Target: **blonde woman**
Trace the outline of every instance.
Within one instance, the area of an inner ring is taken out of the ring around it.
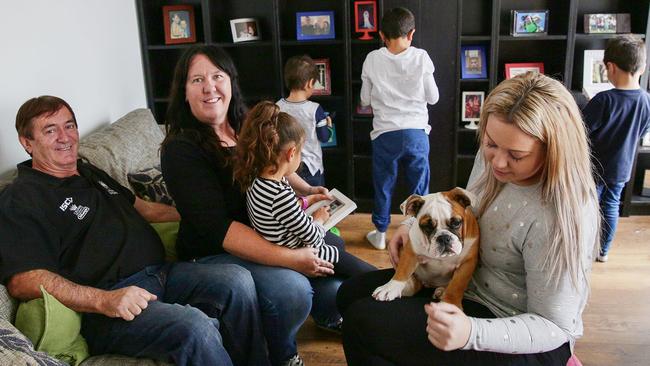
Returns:
[[[481,112],[479,132],[480,149],[468,188],[477,195],[476,209],[481,229],[480,261],[463,301],[463,310],[446,303],[430,303],[431,290],[423,290],[414,297],[379,303],[370,297],[372,290],[392,278],[393,270],[372,272],[345,282],[340,289],[338,299],[339,308],[344,317],[344,348],[349,365],[395,364],[412,365],[457,364],[504,365],[566,365],[576,340],[583,332],[581,316],[589,293],[588,275],[597,247],[599,218],[595,186],[592,176],[586,132],[578,109],[571,95],[559,82],[538,73],[529,73],[501,82],[489,95]],[[393,263],[398,261],[397,249],[408,239],[408,220],[398,230],[389,245]]]

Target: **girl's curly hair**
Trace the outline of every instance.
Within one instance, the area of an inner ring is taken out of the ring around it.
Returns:
[[[271,174],[278,170],[278,161],[282,151],[288,144],[294,143],[299,150],[304,142],[305,134],[303,127],[290,115],[281,111],[277,105],[269,101],[262,101],[256,105],[249,111],[241,129],[236,149],[235,163],[233,169],[233,178],[241,187],[242,191],[246,191],[252,184],[255,178],[262,174],[267,168],[271,167]]]

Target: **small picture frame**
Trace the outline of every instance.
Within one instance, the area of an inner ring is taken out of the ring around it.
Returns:
[[[536,62],[532,63],[505,63],[505,78],[508,79],[512,78],[518,75],[523,74],[529,71],[534,71],[543,74],[544,72],[544,64],[540,62]]]
[[[296,28],[297,40],[308,40],[331,39],[335,39],[334,15],[334,11],[315,11],[311,12],[296,12]]]
[[[163,19],[165,38],[165,44],[169,44],[192,43],[196,42],[195,22],[193,5],[170,5],[162,7],[163,13]]]
[[[254,18],[239,18],[230,20],[230,24],[233,41],[235,43],[247,41],[257,40],[261,39],[260,29],[258,20]]]
[[[358,38],[361,40],[370,40],[375,39],[368,33],[377,31],[377,5],[375,0],[367,1],[354,1],[355,23],[355,32],[360,33],[364,33]]]
[[[321,146],[322,148],[335,147],[337,146],[337,140],[336,129],[335,124],[333,124],[328,128],[330,131],[330,138],[325,142],[321,142]]]
[[[613,86],[609,81],[607,75],[607,68],[603,62],[604,50],[584,50],[583,69],[583,94],[589,99],[593,98],[594,95],[602,91],[608,90],[613,88]]]
[[[465,122],[470,122],[465,128],[472,129],[477,129],[478,125],[477,123],[480,119],[480,113],[484,100],[485,96],[485,92],[481,91],[466,91],[462,93],[461,106],[462,116],[461,120]]]
[[[487,78],[487,66],[486,47],[482,45],[469,45],[461,47],[461,79],[476,79]]]
[[[584,33],[589,34],[628,33],[631,31],[630,25],[630,13],[610,13],[608,14],[584,14]]]
[[[331,79],[330,58],[324,58],[320,59],[313,59],[318,71],[318,78],[315,82],[313,88],[313,95],[331,95]]]
[[[357,207],[356,203],[342,193],[338,189],[334,188],[328,192],[333,198],[333,200],[325,200],[319,201],[308,207],[305,211],[306,215],[310,215],[323,206],[329,205],[329,211],[330,217],[323,225],[324,229],[328,230],[334,226],[344,218],[354,211]]]
[[[549,10],[511,10],[511,36],[531,36],[548,35],[548,24]]]

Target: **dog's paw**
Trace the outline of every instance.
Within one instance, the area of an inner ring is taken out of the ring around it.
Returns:
[[[372,295],[376,300],[381,301],[391,301],[397,298],[400,298],[406,283],[402,281],[391,280],[384,285],[379,287],[374,291]]]

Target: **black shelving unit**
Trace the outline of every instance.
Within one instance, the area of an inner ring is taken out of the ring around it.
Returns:
[[[497,84],[505,79],[504,64],[518,62],[543,62],[546,74],[559,80],[571,91],[579,105],[585,105],[586,99],[581,93],[584,51],[591,49],[604,49],[608,40],[617,34],[584,34],[584,14],[597,13],[631,13],[631,33],[647,40],[650,35],[650,0],[625,1],[621,0],[459,0],[457,47],[459,59],[461,45],[484,45],[488,54],[488,79],[461,79],[461,68],[457,68],[456,98],[457,102],[456,110],[454,175],[456,185],[465,187],[468,179],[477,148],[475,131],[466,129],[461,121],[461,96],[463,91],[484,91],[487,95]],[[549,9],[548,35],[523,37],[510,36],[511,10],[528,10]],[[650,214],[650,200],[641,195],[638,175],[635,183],[634,177],[624,192],[620,213],[625,216],[632,214]],[[644,171],[649,165],[650,151],[639,149],[635,172]],[[641,77],[641,87],[648,88],[648,71]]]
[[[224,48],[232,57],[238,70],[241,88],[247,104],[252,105],[261,100],[276,100],[288,94],[283,85],[283,67],[286,60],[293,55],[308,54],[313,58],[330,58],[332,95],[311,97],[327,110],[336,112],[337,147],[323,148],[326,181],[328,186],[337,188],[356,201],[361,212],[368,212],[372,209],[371,146],[369,133],[372,128],[372,117],[355,114],[361,86],[360,73],[366,54],[381,46],[378,34],[373,33],[374,40],[364,41],[358,39],[361,35],[354,32],[354,0],[136,0],[139,22],[148,105],[159,123],[164,123],[173,68],[180,55],[190,44],[165,45],[164,38],[162,6],[191,3],[195,12],[197,44],[213,44]],[[456,78],[453,72],[457,67],[456,40],[448,34],[456,34],[458,2],[437,0],[377,0],[379,20],[384,10],[401,5],[411,9],[416,17],[416,31],[413,45],[428,51],[438,70],[435,75],[441,94],[441,101],[430,109],[430,118],[433,130],[430,135],[432,172],[431,191],[447,189],[454,184],[453,124],[450,117],[454,115]],[[296,12],[334,10],[336,39],[301,41],[296,40]],[[232,43],[229,21],[236,18],[256,18],[259,22],[262,39],[258,41]],[[403,178],[399,178],[394,196],[393,208],[398,211],[398,204],[408,196]],[[442,18],[433,14],[446,14]]]

